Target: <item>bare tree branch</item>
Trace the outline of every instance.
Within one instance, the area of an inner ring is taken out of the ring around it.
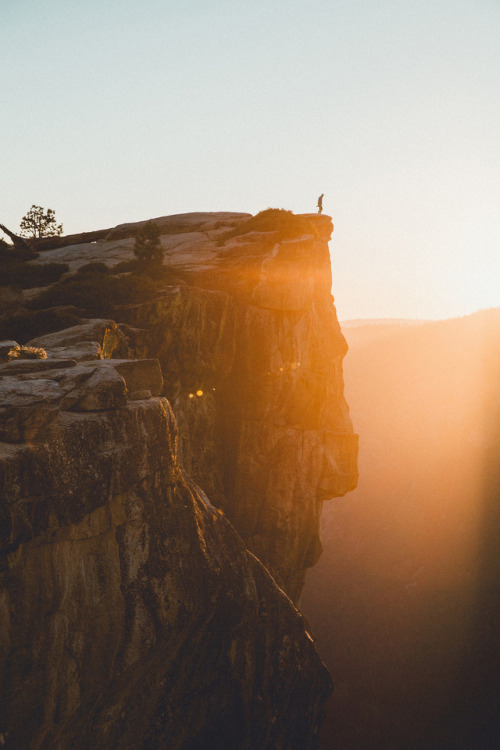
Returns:
[[[0,228],[12,241],[15,247],[26,249],[32,251],[32,248],[28,242],[22,238],[17,235],[13,233],[6,227],[2,224],[0,224]]]

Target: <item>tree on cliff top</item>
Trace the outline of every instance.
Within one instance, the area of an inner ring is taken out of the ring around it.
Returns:
[[[153,265],[160,264],[163,258],[163,248],[161,247],[160,240],[161,231],[157,224],[150,220],[137,230],[135,241],[134,248],[134,253],[138,259],[147,265]]]
[[[62,224],[57,224],[54,210],[49,208],[46,212],[41,206],[37,206],[33,204],[30,209],[22,219],[20,225],[20,233],[22,237],[36,238],[48,236],[57,236],[62,234],[63,228]]]

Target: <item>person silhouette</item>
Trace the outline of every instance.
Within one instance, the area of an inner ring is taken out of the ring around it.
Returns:
[[[324,194],[321,194],[318,199],[317,204],[318,209],[318,213],[321,214],[323,209],[323,202],[322,204]]]

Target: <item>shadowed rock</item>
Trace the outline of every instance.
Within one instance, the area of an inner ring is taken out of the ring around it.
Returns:
[[[29,443],[0,447],[0,495],[2,499],[0,549],[2,597],[0,666],[3,718],[0,730],[9,748],[99,749],[162,747],[179,750],[189,747],[314,749],[324,701],[332,686],[299,613],[244,544],[226,519],[184,475],[176,457],[177,435],[175,421],[167,401],[159,398],[122,405],[108,403],[109,410],[79,413],[58,410]],[[56,379],[22,381],[16,395],[32,385],[47,405],[59,399],[60,382]],[[97,373],[118,374],[103,362],[83,384],[85,389]],[[100,409],[99,390],[93,387],[82,399],[95,398]]]

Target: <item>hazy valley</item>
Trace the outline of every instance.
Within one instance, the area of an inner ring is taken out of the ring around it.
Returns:
[[[498,703],[500,654],[497,644],[500,609],[499,577],[500,571],[500,310],[492,309],[459,319],[423,323],[358,321],[343,326],[350,350],[344,361],[345,393],[360,440],[358,488],[346,498],[324,504],[322,527],[324,553],[317,567],[309,572],[302,606],[312,621],[322,655],[334,676],[335,690],[324,731],[322,747],[347,749],[428,748],[494,748],[499,734]]]

